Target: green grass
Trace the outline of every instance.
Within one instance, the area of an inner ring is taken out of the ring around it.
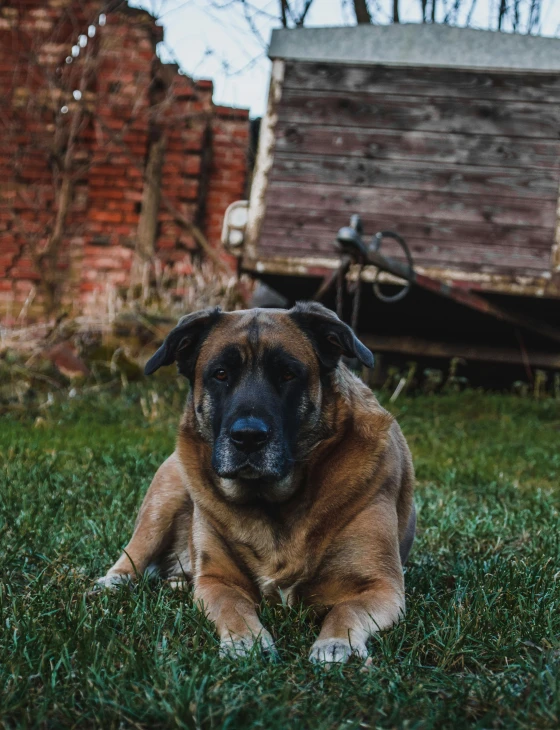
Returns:
[[[327,672],[308,663],[307,654],[318,628],[301,610],[263,607],[264,622],[276,638],[281,660],[273,665],[258,657],[241,661],[220,658],[212,627],[193,607],[189,595],[176,594],[156,583],[87,598],[91,582],[112,564],[131,532],[135,514],[156,467],[173,448],[174,433],[185,389],[174,385],[158,393],[139,387],[55,403],[40,416],[4,417],[0,425],[0,728],[312,728],[557,728],[560,721],[560,573],[559,556],[560,408],[558,403],[475,393],[404,398],[394,408],[413,451],[418,476],[419,534],[406,575],[408,608],[406,620],[371,641],[372,666],[364,672],[356,662]]]

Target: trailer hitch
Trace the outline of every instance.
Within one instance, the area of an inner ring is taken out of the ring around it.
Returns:
[[[413,260],[405,240],[397,233],[390,231],[381,231],[374,235],[370,244],[366,244],[363,239],[363,225],[359,215],[355,214],[351,217],[350,225],[339,229],[335,245],[341,254],[340,268],[317,291],[314,299],[321,299],[335,282],[339,282],[339,300],[341,296],[341,281],[348,271],[352,262],[360,265],[359,280],[363,266],[371,265],[377,268],[374,281],[374,289],[376,296],[385,302],[396,302],[403,298],[414,284],[437,295],[445,297],[467,307],[518,327],[521,327],[560,343],[560,329],[517,312],[513,312],[492,303],[483,297],[471,291],[416,272],[413,265]],[[378,278],[380,270],[407,282],[404,288],[394,296],[388,297],[380,292]],[[391,238],[397,241],[405,254],[406,263],[392,257],[383,255],[380,251],[382,243],[385,238]],[[360,304],[355,301],[353,323],[357,321],[357,309]],[[359,283],[358,279],[355,300],[359,299]]]
[[[412,256],[405,240],[397,233],[390,231],[382,231],[375,234],[368,246],[363,239],[363,225],[359,215],[355,214],[351,218],[350,225],[340,229],[337,235],[336,246],[342,255],[350,256],[352,260],[362,264],[378,262],[374,264],[377,268],[373,284],[373,289],[377,298],[386,303],[395,303],[403,299],[410,290],[414,274],[414,266]],[[405,285],[394,295],[384,294],[381,290],[379,280],[379,274],[381,270],[388,271],[387,265],[391,268],[391,273],[405,281]],[[389,238],[396,240],[405,255],[406,263],[400,261],[391,257],[385,257],[380,252],[383,240]]]

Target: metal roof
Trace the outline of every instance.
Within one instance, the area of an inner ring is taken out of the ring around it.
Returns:
[[[344,27],[283,29],[273,30],[268,57],[316,62],[438,67],[472,69],[548,72],[560,72],[560,39],[451,27],[438,24],[397,24],[384,26],[376,25],[363,25]]]

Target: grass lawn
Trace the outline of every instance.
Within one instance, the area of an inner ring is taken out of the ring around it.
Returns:
[[[270,664],[259,657],[236,661],[219,657],[213,627],[193,608],[190,597],[154,583],[88,598],[92,580],[106,571],[128,539],[141,499],[157,466],[173,448],[175,428],[186,389],[173,382],[157,392],[145,386],[75,398],[52,406],[40,416],[3,416],[0,422],[0,728],[309,728],[557,728],[560,724],[560,403],[476,393],[401,398],[393,407],[413,451],[418,479],[419,533],[406,574],[408,613],[403,623],[371,641],[372,666],[364,671],[357,662],[328,671],[309,664],[306,656],[318,629],[302,610],[263,607],[264,622],[276,639],[281,661]]]

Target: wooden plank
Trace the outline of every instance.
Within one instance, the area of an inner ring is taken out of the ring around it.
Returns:
[[[480,292],[492,292],[528,296],[560,298],[560,281],[550,277],[548,271],[537,274],[524,275],[510,271],[504,274],[493,272],[465,271],[455,267],[424,267],[418,266],[417,271],[437,280]],[[321,279],[332,273],[339,263],[340,258],[292,256],[285,255],[273,256],[265,252],[257,260],[244,256],[242,260],[242,270],[263,274],[271,274],[285,276],[307,276]],[[366,267],[366,280],[371,281],[372,267]],[[389,283],[390,276],[382,273],[380,279]]]
[[[509,267],[513,265],[526,266],[536,265],[541,272],[547,268],[549,253],[546,249],[514,247],[496,243],[488,244],[473,244],[468,241],[436,241],[416,236],[406,239],[414,260],[424,266],[428,260],[434,264],[457,262],[499,265],[503,263]],[[321,232],[303,234],[286,230],[264,227],[261,250],[268,248],[281,249],[284,245],[287,250],[301,251],[302,256],[339,254],[335,247],[333,237]],[[394,242],[387,240],[383,245],[383,254],[404,260],[402,250]]]
[[[556,226],[555,224],[554,240],[551,253],[551,271],[556,278],[560,279],[560,189],[559,191],[557,203]]]
[[[399,68],[376,65],[365,66],[291,61],[286,61],[285,89],[317,90],[382,94],[398,94],[418,96],[477,99],[488,99],[492,101],[529,101],[560,104],[560,75],[549,73],[537,74],[505,73],[439,68]]]
[[[522,272],[525,276],[529,273],[541,273],[547,270],[549,263],[549,254],[543,250],[535,249],[523,250],[518,248],[514,249],[496,245],[486,246],[470,245],[466,242],[458,242],[454,245],[447,242],[433,242],[418,238],[410,238],[406,240],[416,265],[427,267],[459,267],[464,270],[483,272],[511,271]],[[333,239],[318,235],[314,237],[307,235],[289,236],[280,230],[272,231],[265,228],[262,233],[261,244],[259,254],[269,256],[338,256]],[[401,250],[393,245],[387,245],[382,254],[404,260]]]
[[[422,161],[486,166],[544,168],[560,172],[560,142],[534,139],[514,139],[503,136],[475,136],[450,133],[443,135],[432,132],[403,131],[348,128],[330,124],[322,125],[294,124],[283,120],[277,124],[276,148],[277,152],[296,152],[301,154],[340,155],[365,159],[405,161]]]
[[[403,219],[420,218],[424,220],[457,221],[476,223],[482,222],[504,225],[532,226],[553,228],[556,216],[556,202],[543,200],[537,207],[532,200],[498,198],[490,195],[482,202],[478,196],[418,191],[409,191],[380,188],[371,189],[349,186],[341,189],[334,185],[320,184],[309,186],[271,180],[267,196],[267,207],[283,209],[286,216],[297,210],[307,210],[309,217],[323,217],[326,211],[337,211],[345,214],[347,221],[352,213],[366,211],[382,220],[390,218]]]
[[[492,195],[554,200],[558,198],[558,176],[554,171],[544,169],[530,170],[495,167],[485,167],[422,162],[403,162],[399,163],[339,156],[303,155],[287,152],[276,153],[271,179],[296,182],[305,184],[328,183],[343,186],[349,185],[446,192],[487,196]]]
[[[454,243],[460,247],[466,240],[469,244],[482,245],[500,245],[506,248],[518,247],[524,250],[535,248],[550,253],[554,233],[550,228],[509,226],[486,223],[467,223],[425,219],[410,220],[402,217],[374,216],[367,212],[361,216],[368,241],[378,230],[395,230],[407,240],[412,236],[430,242],[441,242]],[[348,225],[348,219],[345,213],[326,211],[321,217],[311,216],[304,210],[291,211],[289,215],[282,209],[272,207],[267,210],[266,225],[269,230],[281,230],[291,238],[298,235],[317,234],[330,241],[334,241],[337,231],[343,226]]]
[[[270,170],[273,164],[276,139],[275,131],[278,119],[277,111],[282,95],[282,85],[285,67],[284,60],[274,59],[272,66],[266,114],[261,122],[257,155],[252,181],[247,223],[245,233],[245,253],[249,256],[254,256],[265,209]]]
[[[445,133],[459,133],[469,135],[500,135],[558,140],[560,129],[560,105],[541,105],[524,102],[473,100],[469,99],[459,100],[445,97],[429,98],[416,96],[378,95],[334,90],[330,92],[288,89],[284,91],[278,119],[283,122],[299,123],[328,124],[336,123],[348,127],[362,127],[380,129],[427,131]]]
[[[469,282],[470,278],[474,279],[478,276],[486,276],[490,277],[490,283],[475,284],[472,288],[481,291],[505,291],[509,293],[514,292],[512,287],[500,288],[496,289],[493,281],[493,277],[506,277],[519,283],[514,293],[525,294],[526,282],[535,277],[542,278],[545,274],[545,267],[536,265],[528,266],[522,274],[515,266],[468,263],[455,260],[433,260],[418,261],[419,269],[426,268],[436,273],[438,277],[444,278],[451,269],[460,270],[462,282]],[[319,256],[323,259],[325,254],[294,249],[287,250],[283,248],[268,248],[259,253],[259,265],[257,270],[261,272],[267,270],[264,266],[267,260],[278,261],[287,258],[294,263],[298,257],[304,256],[309,260]],[[541,292],[532,292],[533,296],[544,296],[544,287],[541,286]],[[308,275],[301,268],[297,270],[297,275]],[[339,261],[333,257],[333,261]],[[556,296],[560,295],[557,290]]]

